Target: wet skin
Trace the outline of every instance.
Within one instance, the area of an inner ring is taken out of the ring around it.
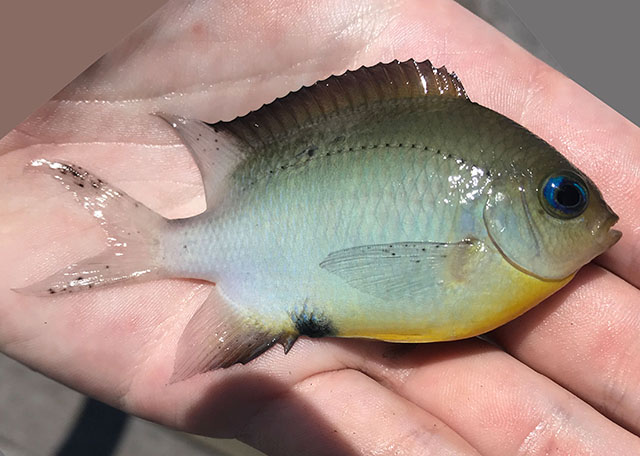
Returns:
[[[175,2],[0,142],[0,250],[0,347],[3,352],[52,377],[132,413],[178,428],[214,436],[236,436],[272,454],[367,454],[372,452],[418,454],[563,454],[635,454],[640,452],[640,320],[638,203],[640,134],[637,128],[570,81],[538,61],[451,1],[435,0],[426,9],[423,2],[305,2],[274,4],[262,11],[248,1],[219,7],[210,2]],[[74,260],[101,251],[104,239],[99,227],[49,178],[23,175],[24,163],[44,155],[73,162],[92,170],[168,218],[190,216],[205,208],[197,167],[169,128],[148,113],[160,109],[210,121],[233,118],[300,86],[344,70],[386,59],[428,58],[459,73],[471,98],[512,118],[551,143],[594,180],[620,219],[621,241],[593,265],[585,267],[567,287],[534,310],[490,335],[502,348],[477,340],[412,347],[375,342],[301,339],[286,357],[279,346],[249,365],[213,372],[167,387],[177,340],[187,321],[209,292],[209,285],[186,281],[161,281],[48,299],[19,296],[8,290],[44,276]]]

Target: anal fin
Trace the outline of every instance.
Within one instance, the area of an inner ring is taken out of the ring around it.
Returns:
[[[191,318],[184,330],[178,343],[174,368],[170,383],[175,383],[189,378],[195,375],[219,368],[226,368],[238,363],[245,364],[257,357],[278,342],[289,348],[295,343],[295,338],[279,329],[274,329],[262,324],[257,320],[241,314],[222,296],[218,287],[214,287],[208,297]]]

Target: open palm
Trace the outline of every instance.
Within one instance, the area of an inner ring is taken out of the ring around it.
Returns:
[[[621,454],[640,454],[640,248],[640,134],[637,128],[566,78],[540,62],[450,0],[270,1],[173,0],[111,53],[99,61],[0,142],[0,350],[51,377],[131,413],[184,430],[215,436],[237,437],[272,454]],[[622,241],[597,262],[584,268],[568,287],[522,317],[491,334],[494,344],[476,340],[414,346],[357,340],[299,340],[287,356],[279,345],[248,365],[215,371],[169,386],[178,337],[208,293],[210,284],[170,279],[50,298],[25,297],[9,290],[36,281],[77,260],[101,252],[105,241],[99,226],[51,178],[22,172],[30,160],[43,157],[77,163],[112,183],[168,218],[189,216],[204,210],[203,188],[195,164],[172,130],[150,112],[165,111],[208,121],[229,120],[289,92],[335,73],[394,59],[430,59],[437,65],[445,65],[460,76],[471,99],[506,115],[548,140],[594,180],[621,219]]]

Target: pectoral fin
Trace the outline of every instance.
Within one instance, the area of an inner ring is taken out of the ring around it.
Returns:
[[[464,240],[456,243],[408,242],[360,246],[337,251],[330,254],[320,263],[320,267],[336,275],[358,290],[383,299],[394,297],[414,298],[429,294],[430,289],[446,285],[452,278],[451,271],[457,268],[464,269],[470,257],[483,244],[478,240]]]

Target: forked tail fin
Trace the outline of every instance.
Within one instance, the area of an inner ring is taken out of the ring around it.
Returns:
[[[75,195],[77,201],[98,220],[108,237],[106,249],[100,254],[73,264],[34,284],[14,290],[19,293],[33,295],[51,295],[59,293],[67,293],[127,280],[149,280],[165,276],[162,264],[163,250],[158,237],[163,233],[168,221],[131,197],[80,167],[71,164],[38,159],[31,163],[29,170],[47,173],[59,181]]]

